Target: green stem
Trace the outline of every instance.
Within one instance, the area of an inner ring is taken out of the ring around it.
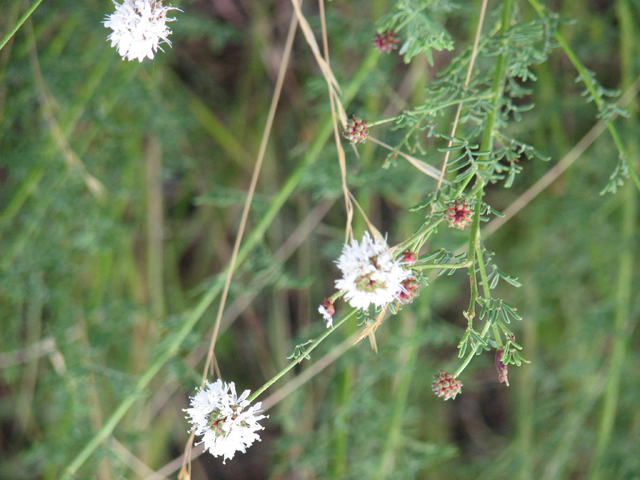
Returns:
[[[35,10],[43,0],[37,0],[18,21],[16,25],[10,30],[0,42],[0,51],[9,40],[17,31]]]
[[[498,113],[498,105],[503,94],[506,65],[506,55],[502,53],[497,57],[491,90],[492,106],[487,118],[480,148],[480,151],[487,152],[491,150],[493,141],[494,132],[494,128]],[[474,215],[469,239],[468,252],[468,257],[470,272],[472,279],[472,283],[475,283],[475,254],[480,238],[480,212],[484,190],[484,181],[481,176],[476,175],[475,198],[476,201]],[[502,35],[506,32],[509,26],[511,8],[513,0],[505,0],[502,8],[500,32]],[[478,170],[484,170],[484,165],[480,165]]]
[[[471,292],[469,308],[469,328],[473,327],[472,320],[475,316],[475,308],[478,291],[476,272],[476,256],[480,269],[485,297],[490,299],[490,293],[480,249],[480,212],[484,190],[484,179],[476,174],[476,184],[473,189],[475,193],[475,204],[473,220],[469,237],[467,263],[468,261],[471,287]],[[492,106],[487,118],[480,148],[482,152],[490,152],[493,142],[494,128],[498,113],[498,105],[504,89],[504,82],[507,60],[503,53],[497,56],[491,90]],[[502,7],[500,32],[503,36],[509,27],[511,12],[512,0],[505,0]],[[459,368],[454,374],[454,378],[460,375],[477,352],[480,345],[476,345]],[[484,327],[481,336],[485,337],[491,325],[488,321]],[[484,165],[480,165],[479,169],[484,170]]]
[[[413,111],[406,112],[412,114],[431,114],[455,105],[457,105],[479,100],[489,100],[493,97],[491,93],[483,93],[485,94],[471,96],[467,97],[458,98],[444,102],[440,103],[436,106],[431,107],[422,109],[419,108]]]
[[[468,365],[473,357],[476,355],[480,346],[478,343],[467,356],[461,366],[454,372],[453,377],[456,378],[461,374]],[[491,324],[487,321],[480,335],[483,340],[488,332]]]
[[[247,398],[247,401],[251,402],[283,376],[290,370],[303,361],[305,357],[309,354],[327,337],[349,318],[354,315],[357,310],[355,308],[341,319],[331,328],[325,330],[320,337],[313,342],[298,359],[293,361],[266,383]]]
[[[329,297],[327,298],[332,302],[334,302],[339,298],[347,292],[347,290],[345,289],[343,290],[338,291]]]
[[[462,193],[463,193],[467,186],[474,177],[474,175],[469,175],[458,187],[454,195],[454,199],[460,197]]]
[[[418,249],[414,250],[416,251],[420,248],[426,239],[437,227],[445,218],[440,218],[429,223],[425,223],[416,233],[403,242],[395,246],[393,249],[394,252],[398,251],[401,252],[416,245],[416,244],[420,244]]]
[[[394,116],[396,117],[392,117],[375,121],[376,122],[368,122],[366,123],[367,127],[377,126],[380,125],[394,121],[398,119],[398,116]]]
[[[469,271],[470,283],[470,300],[468,312],[471,320],[475,317],[475,307],[478,291],[475,267],[475,251],[476,253],[475,245],[479,236],[479,222],[480,202],[476,202],[471,230],[469,237],[467,256],[467,263]],[[478,195],[482,197],[481,192]],[[478,181],[483,181],[479,179]]]
[[[487,276],[482,252],[479,244],[476,244],[476,255],[479,267],[481,278],[481,283],[483,287],[483,291],[486,299],[491,298],[491,294]]]
[[[223,283],[220,279],[212,285],[187,317],[179,330],[173,335],[167,348],[145,372],[139,377],[133,390],[116,409],[98,432],[91,439],[66,468],[62,476],[64,480],[72,477],[103,440],[107,438],[134,402],[141,394],[162,366],[174,356],[182,343],[217,296],[222,291]],[[271,201],[269,208],[251,233],[246,238],[238,253],[236,266],[241,264],[259,241],[287,199],[301,180],[307,167],[318,158],[333,128],[332,118],[328,118],[307,153],[292,174]],[[377,61],[376,51],[372,50],[365,60],[351,83],[343,91],[343,104],[348,105]]]
[[[415,115],[422,114],[421,120],[416,123],[416,125],[420,125],[422,121],[427,114],[431,114],[455,105],[466,103],[479,100],[486,100],[491,98],[490,94],[485,94],[483,95],[479,95],[460,98],[441,103],[434,107],[422,110],[420,109],[412,111],[408,111],[405,113]],[[400,116],[395,116],[371,122],[367,122],[367,127],[377,126],[397,120]],[[409,132],[413,132],[416,127]]]
[[[468,266],[467,261],[461,263],[455,264],[439,264],[417,265],[412,265],[411,268],[416,270],[431,269],[441,269],[445,270],[452,269],[467,268]]]
[[[491,298],[490,288],[487,277],[486,272],[486,268],[484,263],[482,251],[478,242],[476,245],[476,257],[477,259],[481,277],[481,282],[485,298]],[[494,339],[496,343],[496,348],[500,349],[503,345],[500,335],[500,331],[496,323],[492,323],[492,331]]]

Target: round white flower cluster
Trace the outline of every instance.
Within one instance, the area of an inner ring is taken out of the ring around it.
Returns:
[[[183,410],[188,414],[187,418],[192,424],[196,435],[203,435],[203,439],[199,443],[204,442],[205,450],[209,450],[213,456],[224,456],[224,463],[228,459],[232,459],[236,451],[244,452],[255,440],[260,441],[259,435],[255,432],[264,428],[256,422],[266,417],[262,415],[255,415],[260,412],[261,402],[257,402],[254,406],[247,408],[250,403],[246,400],[250,393],[247,389],[238,399],[233,381],[228,384],[219,379],[214,383],[205,382],[205,387],[197,392],[190,400],[191,408]]]
[[[112,0],[116,7],[115,12],[104,20],[105,27],[113,30],[106,40],[111,40],[111,47],[116,46],[119,54],[130,61],[137,59],[141,62],[145,57],[154,58],[154,53],[160,48],[159,44],[164,42],[171,46],[171,42],[166,38],[173,32],[166,26],[166,22],[175,20],[175,18],[166,18],[168,10],[180,10],[173,7],[163,7],[161,0],[127,0],[121,5]]]
[[[412,276],[411,272],[402,268],[401,263],[392,258],[385,243],[371,237],[366,231],[360,244],[354,239],[350,245],[344,245],[342,253],[336,262],[344,277],[336,281],[336,288],[340,290],[346,290],[344,297],[352,307],[365,310],[371,304],[381,307],[397,299],[404,290],[402,282]]]

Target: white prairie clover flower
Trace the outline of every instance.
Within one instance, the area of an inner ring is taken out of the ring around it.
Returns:
[[[403,269],[400,263],[392,258],[385,243],[371,237],[366,231],[360,244],[354,239],[350,245],[345,245],[341,255],[336,262],[344,277],[336,281],[336,288],[340,290],[346,290],[344,297],[355,308],[366,310],[370,304],[380,307],[397,299],[404,290],[402,282],[411,276],[411,272]]]
[[[116,7],[115,12],[107,17],[104,22],[105,27],[113,30],[106,40],[111,40],[111,47],[117,46],[118,54],[130,61],[137,59],[141,62],[145,57],[154,58],[154,53],[160,48],[159,44],[164,42],[171,46],[171,42],[166,38],[173,32],[166,26],[166,22],[175,20],[175,18],[166,18],[168,10],[179,10],[178,8],[162,6],[161,0],[124,0],[122,6],[113,0]]]
[[[205,442],[205,450],[209,450],[213,456],[224,456],[224,463],[228,459],[232,459],[236,451],[245,452],[247,447],[260,438],[256,431],[264,429],[257,422],[266,417],[262,415],[255,415],[260,412],[261,403],[259,402],[248,408],[250,402],[246,400],[250,393],[247,389],[238,399],[234,383],[226,384],[219,379],[214,383],[205,382],[205,387],[197,392],[190,400],[191,408],[185,409],[189,420],[193,425],[192,430],[197,435],[203,435],[203,439],[199,443]]]

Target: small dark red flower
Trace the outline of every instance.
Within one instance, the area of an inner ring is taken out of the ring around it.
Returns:
[[[455,399],[456,395],[460,393],[462,385],[458,379],[453,378],[453,376],[445,371],[442,371],[434,377],[434,381],[432,384],[432,389],[438,397],[444,397],[445,401],[449,399]]]
[[[331,316],[335,314],[335,310],[334,303],[333,301],[327,298],[324,298],[321,304],[324,308],[328,315],[332,315]]]
[[[463,199],[457,199],[448,203],[445,213],[445,217],[448,221],[450,227],[457,228],[462,230],[472,222],[472,210],[468,202]]]
[[[363,143],[366,141],[368,134],[367,124],[364,120],[354,115],[348,120],[347,126],[343,132],[343,136],[348,139],[350,143],[354,144],[358,142]]]
[[[385,32],[377,34],[374,36],[373,40],[375,48],[382,53],[389,53],[393,50],[398,48],[397,44],[399,40],[393,30],[386,30]]]
[[[496,350],[495,359],[495,363],[498,373],[498,378],[500,383],[506,383],[507,386],[509,386],[508,376],[508,366],[502,362],[501,358],[505,347],[503,347]]]
[[[402,253],[402,263],[410,265],[414,263],[417,260],[418,256],[417,254],[408,249],[403,252]]]
[[[403,288],[397,297],[400,302],[404,304],[411,303],[414,298],[418,296],[417,292],[419,285],[415,277],[411,276],[403,281],[401,284]]]

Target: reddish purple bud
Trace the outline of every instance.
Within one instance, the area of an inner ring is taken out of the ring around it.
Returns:
[[[398,39],[394,31],[390,30],[386,30],[385,32],[378,34],[374,36],[373,41],[375,48],[382,53],[389,53],[393,50],[397,49]]]
[[[441,371],[440,373],[434,376],[434,381],[432,384],[432,391],[434,391],[438,397],[444,397],[445,401],[449,399],[455,399],[456,395],[460,393],[462,385],[458,379],[453,378],[453,376],[445,371]]]
[[[332,316],[335,314],[335,310],[334,303],[333,301],[327,298],[324,298],[321,305],[322,305],[327,313],[327,314]]]
[[[500,383],[506,383],[507,386],[509,386],[508,376],[508,366],[502,362],[501,358],[504,350],[503,347],[496,350],[495,358],[495,362],[498,373],[498,378]]]
[[[348,139],[350,143],[354,144],[358,142],[363,143],[367,140],[368,134],[367,124],[364,120],[354,115],[348,120],[347,125],[343,132],[343,136]]]
[[[415,277],[413,275],[401,282],[402,288],[401,292],[397,296],[399,301],[404,304],[411,303],[414,298],[418,296],[417,292],[419,285]]]
[[[462,230],[472,222],[472,210],[469,204],[463,199],[457,199],[447,205],[445,213],[445,217],[448,221],[450,227],[457,228]]]
[[[417,260],[418,256],[417,254],[407,249],[402,254],[402,263],[411,265],[412,264]]]

